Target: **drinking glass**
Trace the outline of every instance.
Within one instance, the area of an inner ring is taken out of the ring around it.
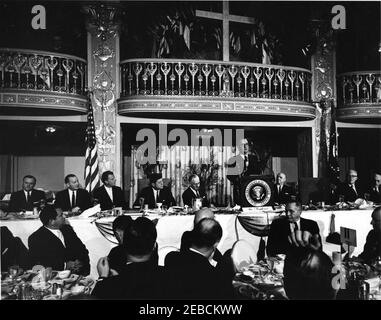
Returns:
[[[144,202],[145,200],[142,196],[140,199],[139,197],[140,210],[143,210],[144,206]]]
[[[11,265],[11,267],[10,265],[8,269],[9,275],[9,276],[12,280],[16,278],[18,274],[19,270],[19,266],[17,265]]]
[[[370,197],[370,194],[368,193],[364,193],[364,198],[366,202],[368,202]]]
[[[162,203],[161,202],[157,202],[156,204],[158,208],[159,212],[161,212]]]
[[[162,205],[162,208],[163,214],[166,214],[168,209],[167,205]]]

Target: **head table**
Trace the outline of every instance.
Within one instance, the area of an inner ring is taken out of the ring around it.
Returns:
[[[337,245],[326,243],[324,239],[328,236],[332,213],[335,215],[335,223],[336,231],[339,232],[341,226],[357,230],[357,246],[352,254],[357,255],[362,252],[366,239],[367,234],[371,229],[370,223],[372,210],[331,211],[311,210],[302,212],[302,217],[316,221],[320,227],[320,231],[323,242],[323,249],[330,257],[333,251],[340,251],[340,247]],[[108,255],[109,251],[116,245],[111,236],[107,236],[107,239],[98,227],[101,224],[108,224],[110,228],[115,217],[106,217],[98,219],[92,218],[84,218],[78,216],[69,218],[68,221],[87,248],[89,252],[91,267],[91,271],[90,275],[95,278],[98,276],[96,266],[98,260],[102,257]],[[169,216],[153,215],[149,215],[148,218],[152,219],[158,219],[156,224],[158,236],[157,241],[159,249],[159,261],[160,259],[160,249],[168,246],[180,248],[182,232],[193,229],[193,215],[173,215]],[[216,214],[216,219],[220,223],[223,230],[223,236],[219,244],[218,248],[222,253],[231,248],[236,240],[238,234],[239,239],[244,239],[250,242],[254,248],[258,248],[260,243],[261,237],[248,232],[237,219],[237,214]],[[28,237],[42,225],[39,219],[9,219],[7,220],[0,220],[0,225],[8,227],[14,236],[20,237],[26,246],[28,245]],[[131,215],[134,218],[141,215],[136,213]],[[245,216],[250,219],[250,214]],[[266,241],[267,237],[262,237]]]

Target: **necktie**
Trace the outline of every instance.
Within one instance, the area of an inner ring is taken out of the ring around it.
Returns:
[[[200,196],[199,191],[196,191],[196,197],[199,198],[200,198]]]
[[[159,190],[157,190],[156,197],[156,202],[160,202],[159,199],[160,199],[159,196]]]
[[[30,193],[32,192],[28,191],[27,194],[27,204],[29,204],[31,200],[31,194]]]
[[[282,193],[281,192],[281,187],[282,186],[278,185],[278,194]]]
[[[351,187],[357,196],[357,191],[356,191],[354,183],[353,185],[352,183]]]
[[[76,206],[76,202],[75,191],[72,191],[72,201],[71,199],[72,204],[72,208],[74,208]]]
[[[300,228],[298,228],[298,225],[295,221],[294,224],[294,231],[296,231]]]
[[[245,161],[244,165],[245,171],[248,167],[248,157],[249,156],[245,155]]]

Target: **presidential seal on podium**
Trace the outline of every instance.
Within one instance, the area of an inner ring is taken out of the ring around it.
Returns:
[[[269,176],[247,176],[244,180],[241,186],[241,195],[243,202],[243,206],[262,207],[267,206],[271,206],[273,203],[273,192],[272,188],[273,184]]]

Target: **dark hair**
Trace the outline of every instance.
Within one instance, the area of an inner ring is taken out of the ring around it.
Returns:
[[[48,205],[44,207],[40,213],[40,219],[44,226],[48,224],[50,220],[52,220],[56,219],[57,215],[56,207],[52,205]]]
[[[64,180],[66,184],[69,183],[69,178],[72,178],[77,176],[73,174],[68,174],[65,178]]]
[[[192,244],[198,247],[211,247],[222,238],[222,229],[220,225],[216,220],[209,218],[204,218],[199,221],[194,227],[192,231]]]
[[[302,205],[300,201],[295,198],[291,198],[287,203],[288,204],[295,203],[296,207],[298,207],[301,211],[302,209]]]
[[[101,181],[104,183],[108,178],[109,175],[114,175],[113,172],[108,170],[108,171],[103,172],[101,177]]]
[[[199,177],[198,176],[197,174],[191,174],[189,177],[188,181],[191,182],[193,178],[194,179],[195,177]]]
[[[156,183],[156,181],[162,178],[162,174],[160,173],[154,173],[149,176],[150,183]]]
[[[115,234],[116,230],[121,230],[125,231],[130,226],[133,221],[131,217],[130,216],[126,216],[123,215],[116,217],[115,220],[114,219],[112,226],[114,234]]]
[[[23,182],[24,180],[24,179],[29,178],[34,179],[35,184],[37,180],[34,176],[30,175],[25,175],[23,178]]]
[[[284,271],[284,287],[286,294],[289,299],[304,300],[322,300],[335,299],[336,292],[332,285],[332,279],[334,275],[332,272],[333,264],[330,258],[323,251],[313,251],[305,249],[306,250],[301,250],[294,254],[286,256]]]
[[[145,255],[153,252],[157,237],[157,232],[154,224],[151,220],[144,217],[139,217],[133,221],[125,231],[124,234],[123,245],[127,253],[131,255]]]

